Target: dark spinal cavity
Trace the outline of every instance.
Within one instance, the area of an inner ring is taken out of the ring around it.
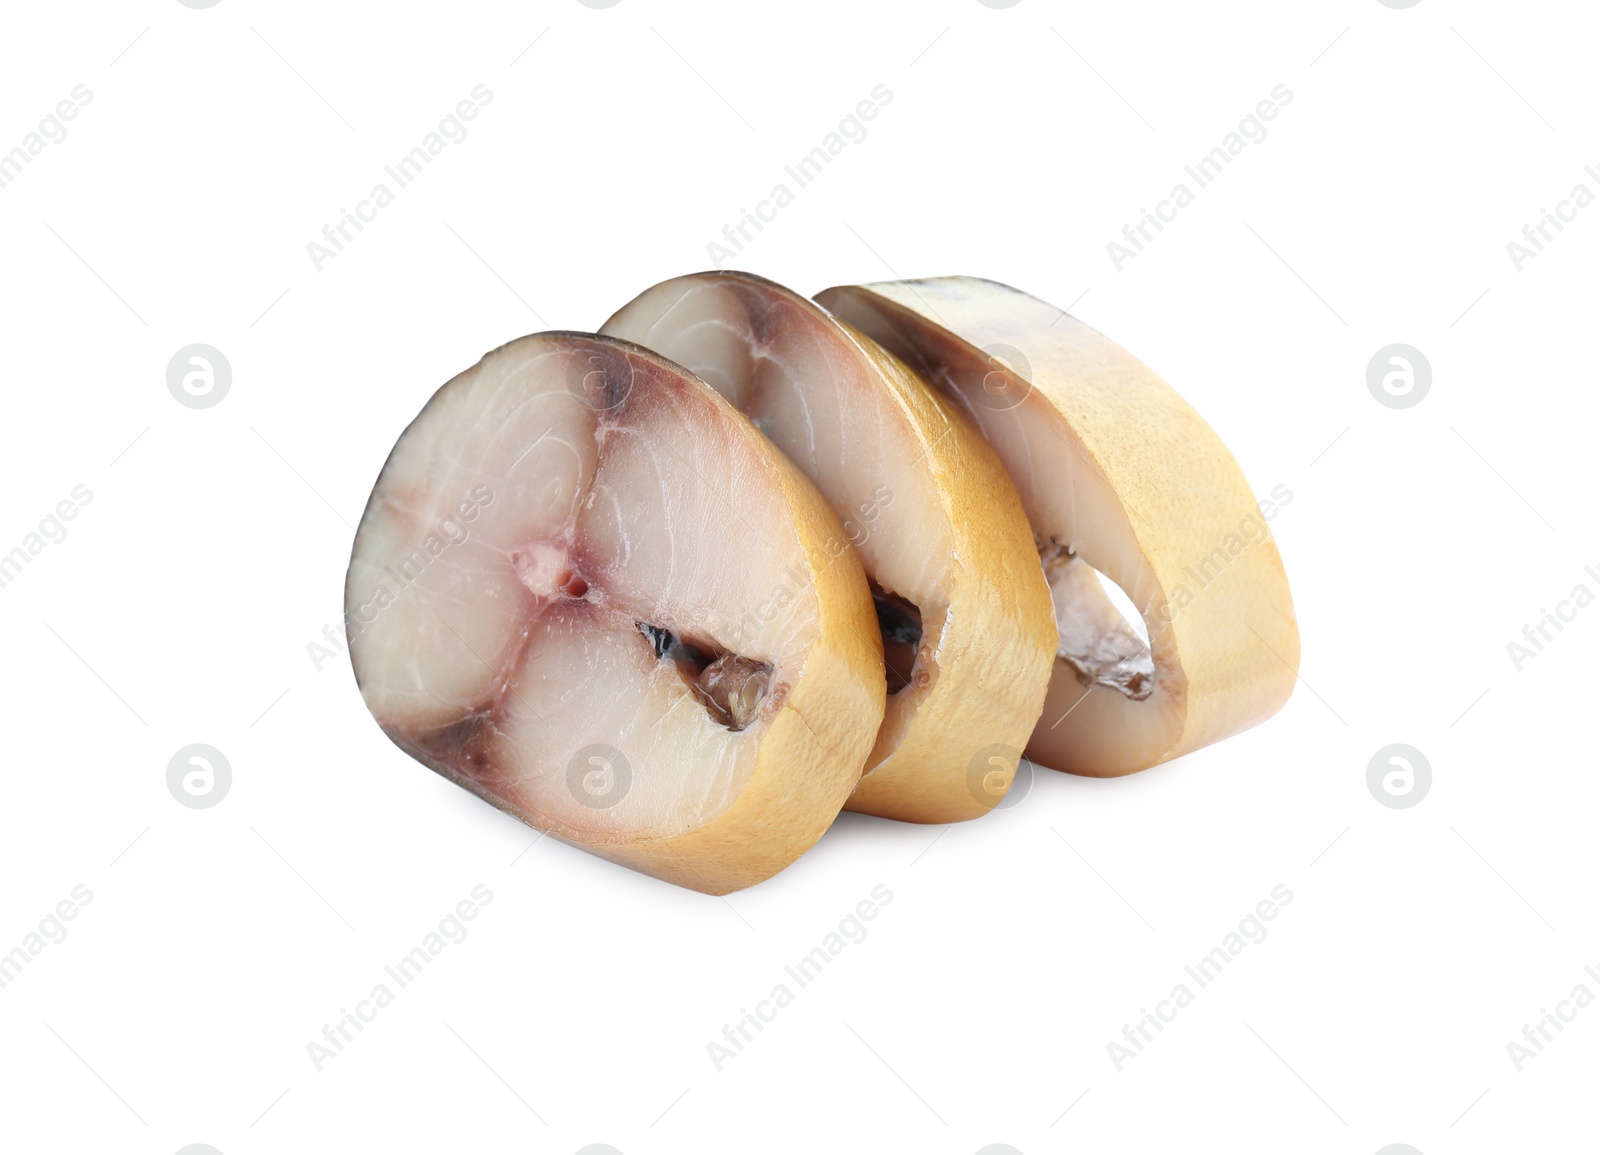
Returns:
[[[663,628],[644,623],[636,623],[641,632],[651,642],[656,659],[661,659],[670,651],[675,643],[675,639],[671,632]]]
[[[1098,573],[1069,548],[1053,540],[1040,545],[1041,562],[1052,593],[1059,635],[1057,657],[1071,666],[1081,686],[1101,685],[1137,701],[1149,698],[1155,687],[1155,673],[1152,653],[1142,637],[1132,629],[1102,590]]]
[[[911,684],[923,632],[921,613],[916,604],[886,591],[874,581],[871,587],[883,642],[888,693],[897,693]]]
[[[756,719],[770,687],[772,669],[770,665],[724,651],[709,643],[693,642],[674,634],[668,628],[647,623],[636,623],[658,661],[670,660],[715,721],[733,731],[743,730]]]
[[[724,654],[706,667],[695,683],[695,689],[714,717],[733,731],[743,730],[756,718],[770,686],[771,667],[738,655]]]

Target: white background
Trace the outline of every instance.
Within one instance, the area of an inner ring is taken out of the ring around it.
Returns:
[[[79,484],[94,498],[1,595],[11,738],[0,821],[0,952],[16,945],[78,884],[94,898],[0,995],[0,1147],[27,1152],[346,1151],[626,1152],[1147,1151],[1371,1152],[1402,1141],[1426,1153],[1575,1150],[1592,1125],[1600,1009],[1587,1009],[1518,1073],[1505,1046],[1600,964],[1592,718],[1600,608],[1588,607],[1519,673],[1506,647],[1600,564],[1593,505],[1596,206],[1517,271],[1505,247],[1599,163],[1592,12],[1578,3],[1051,4],[647,3],[348,4],[130,1],[6,8],[0,148],[10,149],[80,83],[94,98],[0,196],[7,393],[0,548],[9,551]],[[1283,713],[1250,733],[1131,779],[1091,782],[1041,770],[1023,804],[945,831],[848,815],[794,868],[726,901],[677,889],[544,840],[406,759],[369,720],[342,655],[316,669],[307,648],[338,615],[353,526],[392,441],[437,385],[507,339],[544,328],[590,329],[646,285],[711,264],[707,248],[880,83],[892,103],[730,263],[812,292],[834,283],[968,272],[1012,283],[1067,308],[1142,357],[1208,416],[1262,496],[1282,483],[1294,497],[1274,522],[1304,633],[1303,679]],[[456,944],[319,1073],[306,1047],[478,883],[495,896]],[[880,883],[894,894],[869,930],[720,1073],[705,1049]],[[480,83],[494,98],[454,144],[319,273],[305,248]],[[1254,944],[1119,1073],[1106,1048],[1279,883],[1295,897]],[[1255,143],[1119,273],[1105,249],[1279,83],[1294,97]],[[1392,341],[1416,345],[1433,365],[1433,389],[1414,409],[1386,409],[1366,389],[1367,361]],[[1419,747],[1433,766],[1432,792],[1410,810],[1381,807],[1365,786],[1368,759],[1394,741]],[[196,741],[226,753],[234,783],[213,809],[182,808],[165,786],[168,758]],[[168,359],[194,341],[226,353],[233,387],[214,409],[183,408],[165,387]]]

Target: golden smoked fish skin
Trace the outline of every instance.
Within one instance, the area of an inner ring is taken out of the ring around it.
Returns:
[[[1057,645],[1050,596],[1015,487],[973,423],[873,341],[836,320],[815,302],[759,276],[732,271],[695,274],[661,282],[618,311],[600,331],[648,345],[694,372],[750,417],[814,482],[838,515],[871,581],[884,640],[889,691],[884,723],[848,809],[908,821],[940,824],[988,814],[1004,797],[1044,702]]]
[[[1002,284],[966,276],[830,288],[816,297],[827,309],[887,348],[974,420],[1007,467],[1027,512],[1053,595],[1061,641],[1045,710],[1026,751],[1029,758],[1062,771],[1112,777],[1156,765],[1258,724],[1280,709],[1294,687],[1300,652],[1295,613],[1281,558],[1253,493],[1229,451],[1202,417],[1153,371],[1106,337],[1044,301]],[[1149,645],[1127,628],[1087,567],[1107,576],[1125,592],[1143,617]]]

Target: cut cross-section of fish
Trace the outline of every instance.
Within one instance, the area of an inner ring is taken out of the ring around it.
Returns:
[[[873,587],[885,655],[888,702],[883,725],[849,809],[911,821],[946,822],[981,816],[1003,797],[1044,700],[1056,647],[1050,600],[1021,503],[1001,464],[973,424],[870,340],[840,323],[812,301],[777,284],[744,273],[718,272],[679,277],[650,288],[610,319],[601,331],[646,345],[693,371],[751,418],[817,485],[845,525],[838,555],[859,554]]]
[[[1043,301],[993,281],[955,277],[830,288],[817,296],[826,307],[897,354],[971,416],[1000,455],[1021,495],[1052,590],[1059,634],[1056,668],[1046,706],[1027,750],[1029,758],[1060,770],[1099,776],[1125,774],[1179,756],[1258,723],[1277,711],[1292,691],[1299,659],[1298,633],[1287,580],[1266,520],[1235,461],[1212,428],[1153,371],[1099,333]],[[1148,644],[1108,600],[1095,571],[1115,581],[1143,617]]]
[[[549,332],[506,344],[441,388],[402,435],[379,476],[356,536],[346,587],[346,619],[355,674],[366,704],[388,736],[413,757],[522,820],[599,855],[693,889],[721,894],[764,880],[793,861],[826,830],[854,788],[880,725],[886,695],[873,599],[858,560],[830,552],[843,527],[809,480],[710,387],[654,353],[608,338]]]

